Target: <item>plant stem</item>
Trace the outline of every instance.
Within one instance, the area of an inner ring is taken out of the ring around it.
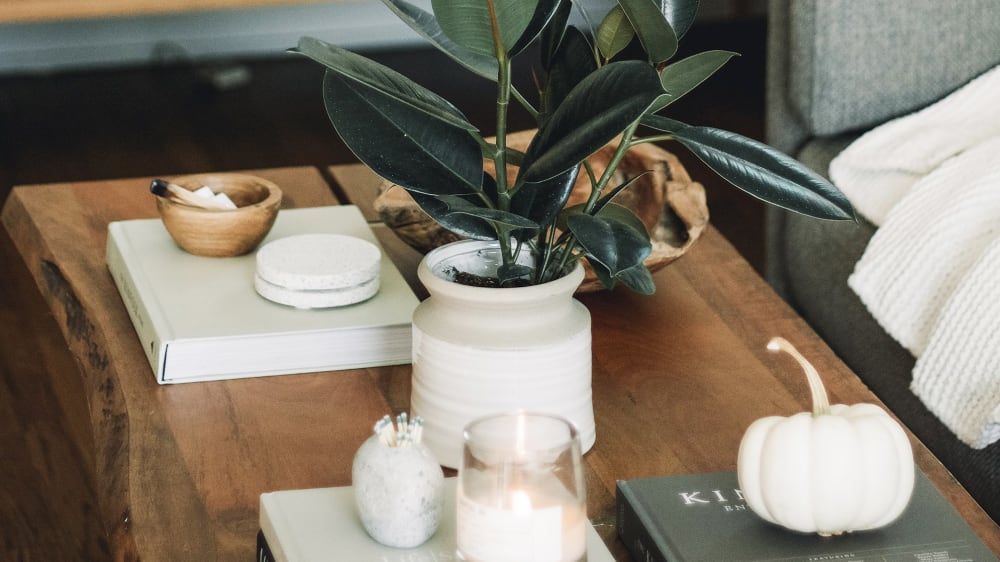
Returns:
[[[638,119],[626,128],[623,133],[622,138],[597,185],[593,188],[585,208],[585,212],[591,213],[599,200],[601,194],[613,176],[625,154],[630,147],[632,139],[639,124]]]
[[[512,193],[508,187],[506,154],[507,146],[507,119],[511,89],[511,63],[502,50],[498,45],[498,61],[499,65],[498,78],[496,136],[497,150],[494,157],[497,190],[498,208],[504,211],[509,211]],[[510,232],[508,228],[498,227],[497,232],[503,265],[513,265],[514,258],[510,243]]]
[[[496,181],[500,200],[497,204],[501,210],[509,211],[509,196],[506,170],[507,126],[507,119],[511,89],[511,62],[506,56],[502,56],[498,60],[499,64],[497,96],[496,125],[496,145],[497,149],[493,159],[496,167]]]
[[[657,135],[648,137],[636,138],[631,141],[629,146],[635,146],[640,144],[674,140],[674,136],[671,134],[664,134],[662,135]]]
[[[487,4],[492,28],[494,48],[498,63],[496,127],[496,141],[497,149],[493,159],[495,166],[495,178],[497,186],[497,205],[500,210],[509,211],[510,207],[510,195],[507,182],[506,149],[507,117],[511,88],[511,62],[501,40],[494,2],[493,0],[487,0]],[[503,266],[512,266],[514,258],[510,243],[510,228],[497,224],[497,235]]]
[[[591,182],[592,189],[583,211],[591,215],[603,191],[607,186],[628,149],[632,146],[632,139],[639,124],[638,119],[626,128],[618,145],[601,178],[595,182],[595,176],[592,168],[588,162],[583,163]],[[563,271],[574,256],[572,249],[576,245],[575,238],[570,234],[565,243],[556,243],[566,250],[558,257],[559,261],[558,266],[554,271]],[[545,278],[549,277],[548,271],[544,271],[541,277]],[[545,264],[548,270],[548,259]]]
[[[555,226],[544,229],[536,238],[536,246],[541,256],[540,260],[541,264],[536,264],[535,283],[542,283],[549,265],[551,259],[552,251],[556,243],[556,230]]]
[[[596,188],[598,182],[594,172],[593,167],[588,160],[584,160],[583,164],[585,170],[587,174],[592,187],[592,190]]]
[[[569,244],[561,245],[563,251],[559,257],[559,267],[554,271],[559,272],[565,271],[571,258],[575,259],[579,259],[579,256],[575,256],[572,251],[573,243],[572,239]]]

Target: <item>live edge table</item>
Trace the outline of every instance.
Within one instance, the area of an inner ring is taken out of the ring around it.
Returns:
[[[222,560],[253,560],[259,496],[263,491],[349,485],[352,457],[379,417],[409,409],[410,366],[162,386],[156,383],[104,261],[107,226],[110,221],[157,216],[147,187],[151,178],[16,187],[3,208],[2,221],[24,262],[34,279],[75,358],[83,394],[75,399],[88,402],[98,513],[115,559],[155,561]],[[593,391],[598,438],[585,458],[589,516],[618,560],[629,560],[623,545],[614,537],[615,480],[669,474],[733,470],[741,434],[753,420],[768,415],[787,415],[810,408],[810,394],[802,373],[786,356],[768,354],[764,346],[772,335],[785,336],[817,366],[835,403],[879,402],[792,310],[782,302],[718,232],[710,228],[685,257],[655,274],[657,294],[642,297],[624,289],[580,295],[593,317]],[[251,171],[276,182],[286,193],[285,208],[354,203],[362,209],[391,256],[412,284],[418,256],[379,223],[370,206],[378,182],[360,165],[321,170],[298,168]],[[917,439],[912,437],[917,463],[995,552],[1000,554],[1000,530]],[[53,412],[40,406],[38,416]]]

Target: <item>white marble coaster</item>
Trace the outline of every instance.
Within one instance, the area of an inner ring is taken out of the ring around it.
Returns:
[[[353,287],[341,289],[319,290],[292,290],[270,283],[263,279],[259,275],[255,275],[254,286],[257,293],[268,300],[297,308],[325,308],[343,306],[364,301],[372,297],[378,292],[380,285],[378,277],[360,285]]]
[[[255,290],[263,297],[276,302],[300,308],[317,308],[349,305],[370,298],[378,291],[381,253],[377,246],[367,241],[349,236],[329,234],[306,234],[282,238],[264,245],[256,254]]]

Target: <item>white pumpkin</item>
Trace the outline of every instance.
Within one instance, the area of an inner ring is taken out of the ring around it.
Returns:
[[[760,419],[750,425],[741,442],[737,461],[739,483],[747,505],[763,519],[799,532],[829,535],[879,528],[892,522],[903,513],[913,492],[914,468],[912,449],[904,429],[883,409],[873,404],[829,405],[825,389],[814,367],[783,338],[773,338],[768,345],[768,350],[788,352],[801,364],[807,375],[812,393],[813,410],[786,417],[773,416]]]

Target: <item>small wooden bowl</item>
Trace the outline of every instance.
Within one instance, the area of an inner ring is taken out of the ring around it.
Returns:
[[[238,208],[234,210],[218,210],[198,208],[165,197],[156,197],[157,207],[164,225],[171,236],[182,249],[194,255],[213,257],[226,257],[244,255],[255,249],[273,227],[282,199],[282,192],[274,183],[259,177],[240,174],[225,173],[192,175],[175,178],[171,182],[193,191],[206,185],[217,193],[225,193]]]

